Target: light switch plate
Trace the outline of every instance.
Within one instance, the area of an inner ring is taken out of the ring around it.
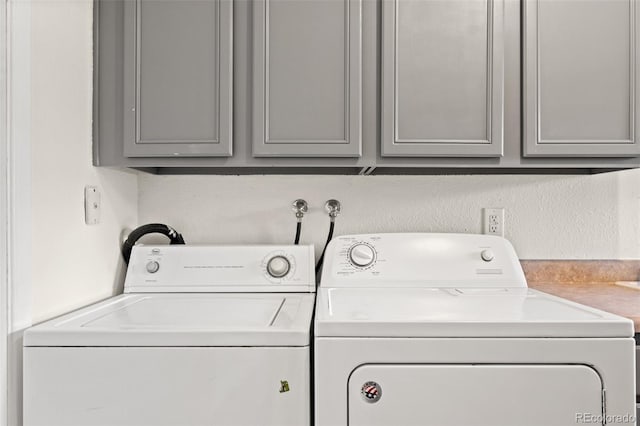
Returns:
[[[84,194],[85,220],[85,224],[90,225],[96,225],[100,223],[101,201],[101,194],[96,186],[86,186]]]

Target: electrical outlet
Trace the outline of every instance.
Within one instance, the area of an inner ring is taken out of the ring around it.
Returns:
[[[484,234],[493,235],[504,237],[505,231],[505,208],[484,208],[484,223],[483,232]]]

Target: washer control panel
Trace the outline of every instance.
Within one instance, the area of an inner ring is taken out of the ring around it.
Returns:
[[[258,245],[254,246],[192,246],[186,245],[152,246],[138,245],[133,248],[125,282],[125,292],[260,292],[315,292],[315,259],[313,246],[307,245],[283,246]]]
[[[527,287],[526,281],[518,258],[512,246],[506,239],[494,236],[471,234],[445,234],[407,233],[405,234],[377,234],[340,236],[331,241],[326,252],[321,282],[321,286],[392,286],[427,287]]]

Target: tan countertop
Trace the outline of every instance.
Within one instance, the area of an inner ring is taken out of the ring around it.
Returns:
[[[640,260],[522,260],[521,262],[530,288],[538,290],[631,319],[634,323],[636,334],[640,333],[640,290],[616,285],[616,281],[626,281],[631,282],[640,280]]]
[[[529,284],[530,288],[541,291],[589,306],[631,319],[634,323],[636,333],[640,333],[640,290],[636,290],[616,285],[612,283],[582,282],[573,282],[569,283],[563,282],[534,282]]]

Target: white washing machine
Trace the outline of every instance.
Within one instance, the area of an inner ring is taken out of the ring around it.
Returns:
[[[635,414],[634,329],[630,320],[529,289],[515,251],[504,238],[480,235],[427,234],[377,234],[344,236],[334,239],[327,249],[316,309],[315,330],[315,426],[481,426],[567,426],[581,424],[633,425]]]
[[[135,246],[129,265],[124,294],[28,329],[24,337],[24,426],[31,426],[143,426],[282,425],[298,426],[310,424],[310,329],[315,296],[314,251],[311,246]]]

